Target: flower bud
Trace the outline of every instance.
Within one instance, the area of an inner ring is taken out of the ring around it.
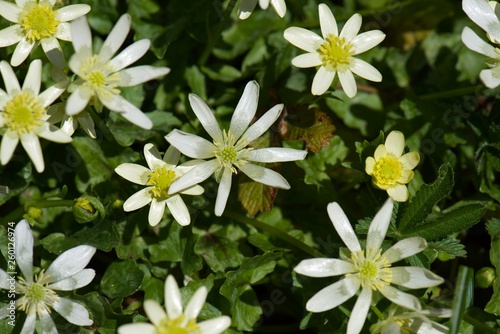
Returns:
[[[487,288],[491,286],[496,278],[496,272],[494,268],[490,267],[484,267],[480,269],[475,273],[475,278],[476,286],[480,288]]]
[[[73,214],[75,218],[78,223],[87,223],[92,221],[96,219],[100,215],[103,219],[105,215],[104,207],[98,198],[92,196],[84,195],[82,197],[78,198],[73,206]]]

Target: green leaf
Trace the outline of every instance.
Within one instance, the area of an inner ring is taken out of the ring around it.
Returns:
[[[83,162],[76,167],[76,178],[75,182],[78,190],[83,194],[89,186],[94,186],[109,179],[113,173],[113,169],[108,164],[105,156],[98,142],[92,138],[86,137],[75,137],[71,144],[76,150],[80,156]]]
[[[32,170],[31,163],[19,163],[19,161],[14,160],[4,167],[0,167],[0,186],[8,188],[8,191],[3,190],[4,188],[0,192],[0,206],[6,202],[10,199],[16,197],[26,189],[29,185],[30,181],[32,177]]]
[[[202,100],[207,101],[206,89],[206,85],[205,76],[195,64],[185,70],[184,76],[189,87],[191,92],[199,96]]]
[[[277,193],[277,189],[252,180],[248,180],[239,184],[238,198],[241,203],[247,212],[248,216],[255,216],[257,213],[271,210],[273,206],[274,200]]]
[[[154,300],[161,304],[164,298],[164,283],[162,280],[149,276],[151,277],[145,277],[141,285],[141,290],[145,292],[144,300]]]
[[[134,260],[126,260],[124,261],[111,263],[106,270],[103,276],[100,284],[102,292],[106,295],[111,298],[125,297],[130,295],[139,290],[144,278],[144,272],[139,268]]]
[[[492,237],[490,252],[490,260],[492,264],[496,270],[496,278],[493,285],[493,294],[490,300],[487,304],[485,308],[486,312],[494,314],[500,317],[500,250],[500,219],[495,218],[488,221],[487,227],[488,231]]]
[[[430,185],[423,184],[410,201],[411,202],[402,204],[399,211],[402,214],[398,215],[399,220],[397,223],[397,227],[401,234],[405,234],[409,230],[420,224],[424,223],[428,216],[432,211],[434,206],[443,198],[449,194],[453,186],[453,171],[451,167],[447,162],[440,167],[436,181]]]
[[[460,266],[457,279],[452,307],[452,316],[450,320],[451,326],[450,324],[449,334],[457,334],[459,330],[463,312],[472,305],[473,299],[473,291],[474,287],[473,278],[474,276],[473,269],[464,266]]]
[[[486,210],[485,206],[481,204],[472,204],[468,205],[465,205],[458,208],[447,213],[443,216],[434,220],[426,222],[425,224],[420,224],[410,229],[406,229],[401,234],[406,237],[413,236],[419,236],[429,240],[437,240],[451,234],[459,232],[462,230],[470,227],[477,223],[484,214]]]
[[[259,255],[252,258],[245,258],[238,270],[229,272],[227,274],[225,283],[221,286],[220,293],[228,299],[231,303],[231,312],[233,324],[237,327],[238,330],[251,331],[253,326],[258,320],[262,314],[262,310],[260,306],[256,295],[251,286],[256,283],[274,270],[276,263],[280,258],[280,254],[268,252],[262,255]]]
[[[187,238],[186,231],[181,235],[183,228],[176,221],[172,221],[169,225],[161,230],[160,241],[155,244],[150,245],[148,249],[150,253],[150,261],[154,263],[164,261],[180,262],[182,260]]]
[[[182,272],[186,275],[192,276],[197,272],[203,268],[203,262],[201,257],[195,251],[195,246],[198,240],[198,235],[193,234],[188,237],[185,249],[184,248],[183,259],[181,262],[181,266]]]
[[[441,240],[432,242],[428,242],[428,247],[436,250],[440,252],[443,252],[451,256],[451,258],[458,257],[466,257],[467,253],[463,244],[461,244],[459,240],[453,237],[448,237]]]

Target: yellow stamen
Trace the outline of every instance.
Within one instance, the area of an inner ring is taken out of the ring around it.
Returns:
[[[169,169],[165,166],[161,166],[163,167],[156,168],[151,174],[148,181],[147,181],[146,185],[152,186],[154,187],[150,190],[153,196],[158,199],[165,199],[170,196],[168,193],[170,186],[178,177],[173,169]]]
[[[46,312],[50,313],[52,304],[59,299],[58,295],[51,289],[47,288],[47,280],[48,276],[44,276],[44,271],[42,270],[39,275],[35,276],[34,282],[29,283],[22,277],[18,278],[17,291],[16,293],[24,295],[19,300],[19,304],[18,308],[26,313],[35,312],[40,315]]]
[[[323,62],[323,66],[332,68],[337,71],[344,71],[348,69],[349,65],[352,61],[351,57],[354,53],[353,47],[344,37],[340,38],[332,34],[330,34],[323,43],[318,50],[319,53]]]
[[[366,250],[366,257],[364,251],[362,251],[351,253],[351,257],[350,261],[354,266],[355,269],[353,273],[347,275],[357,275],[361,281],[362,288],[363,287],[367,286],[374,290],[379,290],[385,286],[390,284],[392,280],[392,272],[390,269],[391,265],[385,257],[381,255],[381,250],[376,253],[372,250]]]
[[[26,92],[20,92],[5,104],[3,116],[5,120],[5,126],[9,128],[10,130],[18,133],[18,135],[31,132],[34,128],[43,124],[43,118],[46,114],[46,112],[38,98]]]
[[[156,334],[194,334],[201,333],[195,319],[190,319],[186,324],[186,316],[183,314],[179,317],[171,320],[167,318],[162,319],[159,324],[156,328]]]
[[[49,4],[41,4],[32,2],[28,2],[25,7],[21,15],[20,24],[24,31],[25,36],[33,43],[34,43],[43,39],[51,37],[56,34],[60,21],[56,19],[56,13],[52,10],[52,6]]]
[[[94,55],[84,60],[80,67],[81,78],[86,81],[84,84],[92,90],[92,93],[97,93],[101,95],[112,94],[120,95],[120,91],[117,87],[120,80],[120,75],[115,72],[115,68],[108,62],[104,63],[98,55]]]
[[[214,145],[218,148],[213,152],[221,167],[219,169],[218,174],[222,169],[229,168],[233,173],[237,173],[235,166],[238,167],[246,164],[248,157],[248,152],[253,148],[244,148],[248,145],[248,141],[243,138],[236,142],[235,137],[228,131],[227,133],[224,129],[223,134],[223,141],[222,143],[214,141]]]
[[[403,171],[403,167],[400,161],[395,157],[391,155],[386,156],[382,157],[375,163],[372,174],[373,178],[373,183],[378,187],[382,189],[387,189],[395,186],[400,178]]]

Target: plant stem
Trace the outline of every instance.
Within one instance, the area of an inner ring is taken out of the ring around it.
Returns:
[[[304,243],[299,240],[280,230],[256,219],[252,219],[237,213],[229,211],[226,211],[225,216],[236,220],[244,224],[250,225],[256,228],[284,241],[289,244],[293,247],[302,251],[314,257],[325,257],[325,255]]]

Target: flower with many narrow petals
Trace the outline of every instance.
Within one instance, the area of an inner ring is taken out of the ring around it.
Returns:
[[[151,42],[147,39],[139,40],[121,51],[117,56],[113,57],[125,40],[130,29],[131,21],[130,15],[124,14],[120,18],[104,42],[98,54],[92,54],[92,36],[86,18],[76,19],[71,25],[75,54],[70,58],[69,65],[71,69],[79,78],[70,86],[71,93],[66,103],[66,112],[69,116],[73,116],[83,111],[91,99],[97,111],[101,111],[103,105],[110,110],[119,113],[129,121],[144,129],[152,129],[152,121],[138,108],[121,96],[119,87],[127,87],[134,86],[165,75],[169,73],[169,68],[163,67],[155,67],[146,65],[126,68],[142,57],[149,48]]]
[[[212,143],[201,137],[180,131],[175,129],[165,137],[169,143],[191,158],[202,159],[215,158],[199,164],[171,185],[169,193],[174,193],[203,181],[215,173],[219,185],[215,208],[215,215],[221,216],[225,208],[232,182],[232,174],[237,172],[237,168],[253,180],[275,188],[289,189],[290,185],[281,175],[274,171],[251,162],[263,163],[293,161],[305,159],[307,151],[285,148],[270,148],[252,149],[248,144],[263,135],[278,118],[283,108],[283,104],[277,105],[264,114],[261,118],[250,126],[249,125],[257,110],[259,86],[255,81],[251,81],[246,86],[242,96],[232,116],[229,130],[222,131],[217,121],[208,106],[197,95],[189,94],[189,100],[192,108],[203,127],[213,139]]]
[[[197,323],[196,319],[205,302],[208,292],[207,288],[203,286],[198,289],[194,294],[187,305],[185,310],[183,310],[179,288],[173,276],[169,275],[165,282],[165,309],[155,301],[147,299],[144,303],[144,309],[152,324],[148,323],[135,323],[123,325],[118,328],[118,334],[134,334],[138,333],[145,334],[163,334],[174,333],[197,334],[219,334],[226,330],[231,324],[231,319],[227,316],[222,316]]]
[[[380,144],[375,151],[374,157],[367,157],[365,164],[365,170],[367,174],[372,176],[372,182],[375,187],[386,191],[392,199],[399,202],[403,202],[408,199],[409,193],[406,184],[412,180],[414,173],[412,170],[417,166],[420,160],[420,155],[416,152],[410,152],[403,155],[405,143],[404,134],[398,131],[392,131],[387,137],[384,144]]]
[[[435,286],[442,283],[443,279],[427,269],[409,266],[393,267],[394,263],[423,251],[427,246],[426,240],[420,237],[411,237],[398,242],[384,252],[381,248],[390,222],[393,209],[393,200],[388,199],[373,219],[369,227],[365,249],[363,250],[353,229],[347,217],[339,205],[334,202],[328,205],[327,210],[330,218],[337,232],[350,251],[350,257],[344,257],[340,259],[320,258],[303,260],[293,270],[300,274],[312,277],[327,277],[345,275],[342,279],[319,291],[306,303],[306,310],[313,312],[323,312],[336,307],[348,300],[361,290],[348,321],[347,334],[359,333],[365,321],[374,292],[379,292],[386,298],[396,304],[411,310],[420,310],[421,306],[417,297],[394,288],[393,283],[408,289],[419,289]]]
[[[57,333],[57,329],[50,315],[51,309],[56,311],[69,322],[79,326],[89,326],[93,323],[86,308],[79,303],[58,295],[56,291],[72,291],[87,285],[93,280],[96,272],[92,269],[85,269],[97,249],[87,245],[82,245],[69,249],[58,256],[46,270],[42,269],[37,275],[33,275],[33,246],[34,240],[29,224],[26,220],[22,220],[15,226],[15,251],[17,264],[24,277],[18,277],[15,284],[16,294],[21,297],[16,300],[16,307],[27,314],[21,333],[28,334],[34,333],[37,318],[39,319],[41,332],[46,333]],[[9,281],[10,277],[4,270],[0,269],[0,288],[9,290],[10,286]],[[6,318],[9,312],[8,305],[0,309],[0,319]]]
[[[184,202],[179,194],[194,195],[201,195],[205,190],[197,184],[174,193],[169,193],[170,185],[188,171],[194,167],[192,162],[177,166],[180,157],[180,153],[175,147],[169,146],[162,160],[160,153],[154,145],[149,143],[144,146],[144,155],[148,165],[149,169],[138,164],[124,163],[118,166],[115,170],[119,175],[128,180],[137,184],[148,186],[127,199],[123,205],[124,211],[131,211],[136,210],[148,204],[151,204],[148,218],[150,225],[154,226],[158,224],[163,216],[166,204],[167,205],[173,217],[180,225],[185,226],[190,224],[190,216],[189,211]]]
[[[61,130],[52,125],[47,121],[49,117],[46,108],[64,92],[66,87],[66,81],[52,86],[40,93],[42,69],[42,64],[40,60],[34,60],[30,65],[22,87],[9,64],[5,61],[0,61],[0,70],[7,92],[0,89],[0,127],[5,129],[0,146],[0,161],[3,166],[10,161],[19,141],[27,152],[38,172],[43,172],[45,167],[41,146],[39,141],[39,137],[59,143],[70,143],[72,139]]]
[[[320,66],[313,80],[311,91],[313,95],[321,95],[327,91],[337,74],[341,84],[347,96],[352,98],[357,94],[357,88],[353,73],[370,81],[378,82],[382,81],[382,75],[375,67],[364,61],[353,56],[360,54],[376,46],[384,40],[385,34],[378,30],[367,31],[358,35],[361,26],[362,18],[360,14],[354,14],[345,24],[339,35],[336,20],[328,6],[324,4],[319,4],[319,14],[322,37],[306,29],[297,27],[291,27],[285,30],[283,37],[295,46],[308,52],[293,58],[292,63],[295,67],[306,68]]]
[[[410,311],[404,311],[404,309],[398,306],[393,306],[390,308],[388,316],[370,327],[370,334],[408,334],[412,333],[419,334],[441,334],[448,333],[448,327],[429,319],[429,317],[447,318],[451,317],[451,309],[430,309]]]
[[[260,7],[265,10],[269,7],[269,4],[271,4],[277,14],[282,18],[286,15],[286,4],[284,0],[258,0]],[[238,17],[243,20],[248,18],[252,13],[257,3],[257,0],[241,0],[240,5],[238,9]]]
[[[54,7],[56,0],[15,0],[16,4],[0,0],[0,15],[14,24],[0,31],[0,47],[5,47],[18,43],[12,56],[11,63],[12,66],[18,66],[27,58],[35,46],[40,43],[49,60],[56,66],[60,68],[65,66],[64,56],[58,39],[67,41],[71,41],[70,25],[68,21],[71,21],[88,13],[91,9],[90,5],[80,4],[66,6],[55,10]]]

